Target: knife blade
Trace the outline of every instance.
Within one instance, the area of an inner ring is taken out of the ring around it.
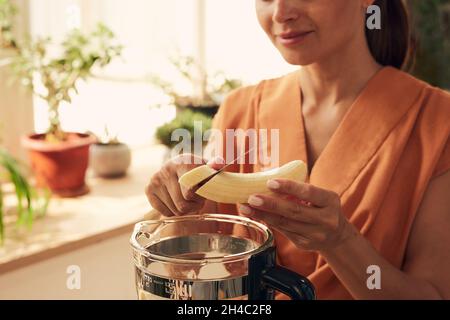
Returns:
[[[223,172],[229,167],[234,164],[235,164],[235,162],[248,154],[256,148],[251,148],[243,154],[238,155],[238,156],[229,163],[209,176],[198,183],[197,186],[200,187],[207,183],[209,181],[217,175]]]

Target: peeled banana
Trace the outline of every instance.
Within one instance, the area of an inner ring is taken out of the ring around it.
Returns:
[[[238,203],[246,203],[250,195],[255,194],[269,194],[271,193],[266,184],[269,179],[283,178],[293,180],[299,182],[304,182],[307,174],[307,169],[305,163],[299,160],[295,160],[280,167],[266,171],[255,173],[238,173],[222,172],[214,176],[195,192],[202,197],[216,202],[233,204]],[[203,165],[192,170],[186,173],[179,178],[179,184],[189,189],[198,185],[216,173],[217,171],[207,165]]]

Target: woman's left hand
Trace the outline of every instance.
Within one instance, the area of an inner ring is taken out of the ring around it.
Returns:
[[[285,179],[277,179],[268,181],[267,185],[274,195],[261,195],[257,194],[250,196],[247,205],[240,204],[240,212],[244,215],[264,222],[269,226],[281,232],[300,248],[307,250],[326,251],[339,245],[356,231],[343,214],[339,196],[334,192],[322,189],[306,183],[298,183],[294,181]]]

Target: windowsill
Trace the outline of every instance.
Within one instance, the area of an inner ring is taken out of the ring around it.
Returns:
[[[87,175],[87,183],[90,189],[90,194],[74,199],[64,199],[52,198],[46,215],[36,220],[30,231],[24,230],[19,233],[15,232],[14,224],[6,227],[6,234],[4,246],[0,248],[0,274],[4,273],[62,254],[123,234],[132,232],[134,224],[145,219],[158,218],[153,212],[145,196],[144,189],[150,177],[161,166],[166,148],[160,145],[155,145],[132,150],[132,164],[128,171],[127,176],[117,179],[104,179],[93,177],[90,171]]]

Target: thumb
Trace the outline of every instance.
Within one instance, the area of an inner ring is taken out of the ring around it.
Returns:
[[[220,170],[221,168],[225,166],[225,160],[221,157],[218,156],[208,161],[207,165],[216,170]]]

